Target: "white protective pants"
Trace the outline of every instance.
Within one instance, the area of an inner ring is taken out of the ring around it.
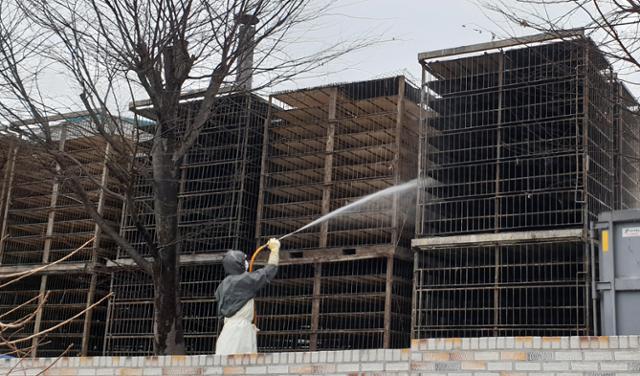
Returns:
[[[229,318],[225,318],[223,328],[216,342],[216,355],[244,354],[249,353],[257,353],[257,327],[252,323],[254,312],[254,300],[250,299],[235,315]]]

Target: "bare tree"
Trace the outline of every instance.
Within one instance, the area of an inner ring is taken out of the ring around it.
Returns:
[[[48,334],[70,324],[76,319],[86,314],[109,298],[111,294],[107,295],[75,315],[69,317],[50,327],[41,329],[36,332],[14,338],[16,333],[20,333],[33,322],[39,313],[43,311],[48,301],[49,292],[32,297],[0,315],[0,347],[5,355],[9,355],[19,359],[8,373],[8,375],[21,373],[20,367],[22,360],[32,356],[35,352],[38,344],[46,342]],[[57,264],[63,263],[77,254],[96,239],[92,238],[81,246],[70,252],[65,256],[56,261],[22,271],[6,274],[0,274],[0,290],[20,281],[46,271]],[[43,374],[56,363],[57,358],[45,369],[37,374]],[[71,344],[59,357],[65,356],[74,344]]]
[[[179,298],[179,267],[180,239],[178,231],[179,174],[185,155],[195,142],[206,122],[219,104],[221,92],[246,91],[253,76],[258,84],[252,90],[267,88],[313,69],[350,51],[371,44],[366,40],[339,41],[310,54],[292,55],[287,48],[304,26],[315,20],[331,6],[331,2],[301,0],[0,0],[0,114],[10,126],[9,131],[18,134],[55,160],[51,167],[61,182],[69,187],[75,200],[83,203],[104,234],[116,242],[154,282],[154,347],[157,354],[184,354],[182,315]],[[77,132],[99,145],[107,144],[106,161],[110,185],[98,181],[76,156],[61,146],[60,129],[52,119],[69,120],[55,103],[56,95],[42,83],[52,73],[64,74],[74,94],[73,98],[90,121]],[[127,211],[145,242],[146,249],[143,254],[118,233],[117,226],[107,220],[87,191],[86,184],[99,184],[108,197],[126,202]],[[152,207],[155,223],[155,235],[148,231],[140,214],[145,203],[135,202],[137,178],[152,181]],[[137,118],[125,122],[123,103],[137,98],[148,97],[150,115],[155,121],[143,131]],[[201,104],[188,120],[179,107],[186,89],[200,88]]]
[[[614,194],[612,209],[637,207],[639,194],[637,187],[640,180],[640,141],[636,126],[640,112],[636,87],[640,82],[640,1],[634,0],[621,1],[617,0],[503,0],[490,2],[481,0],[485,8],[505,19],[510,27],[503,30],[515,37],[512,32],[513,27],[545,33],[557,38],[577,44],[577,48],[584,48],[605,58],[604,67],[602,73],[610,85],[608,92],[601,96],[602,100],[606,101],[617,125],[610,130],[613,142],[604,149],[611,157],[615,168],[613,188]],[[631,182],[631,186],[623,188],[620,175]],[[622,190],[631,190],[632,194],[623,194]],[[622,203],[619,197],[628,197]]]
[[[562,36],[567,29],[578,29],[584,32],[585,36],[591,38],[601,51],[622,74],[627,82],[633,84],[640,84],[640,77],[634,77],[632,73],[640,69],[640,14],[640,1],[632,0],[626,1],[610,0],[501,0],[491,2],[481,1],[484,7],[506,19],[511,25],[526,30],[556,34]],[[512,34],[507,27],[507,33]]]

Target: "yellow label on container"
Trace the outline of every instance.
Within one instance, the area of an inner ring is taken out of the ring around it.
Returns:
[[[608,252],[609,250],[609,231],[607,230],[603,230],[601,233],[601,244],[603,252],[604,253]]]

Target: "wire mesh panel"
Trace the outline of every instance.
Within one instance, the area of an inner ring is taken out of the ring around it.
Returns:
[[[365,259],[295,264],[281,266],[275,281],[264,290],[257,301],[259,350],[264,352],[283,351],[306,351],[375,348],[400,348],[409,346],[411,299],[411,263],[389,257],[378,257]]]
[[[220,98],[214,112],[205,125],[195,143],[188,152],[181,167],[181,185],[179,193],[179,232],[181,239],[181,253],[186,254],[207,253],[238,249],[248,252],[254,246],[256,213],[262,146],[262,129],[269,105],[258,97],[251,95],[230,95]],[[139,177],[135,187],[138,194],[136,201],[140,209],[139,217],[153,237],[154,229],[152,183],[149,177]],[[144,255],[150,254],[132,218],[127,215],[123,227],[123,235]],[[186,122],[193,118],[200,105],[200,100],[183,104],[180,112]],[[147,157],[141,157],[140,164],[149,163]],[[118,257],[128,257],[122,251]]]
[[[614,170],[615,175],[614,180],[614,202],[613,207],[616,209],[630,209],[640,207],[640,120],[637,113],[639,107],[637,102],[632,95],[622,83],[617,83],[617,102],[615,107],[614,122],[615,127],[614,136],[614,161],[615,165]]]
[[[0,234],[3,233],[3,229],[5,225],[5,212],[11,197],[10,194],[13,176],[15,157],[15,146],[16,140],[9,136],[0,135]]]
[[[6,219],[2,243],[2,265],[38,264],[44,262],[51,262],[61,259],[94,237],[98,230],[94,221],[67,181],[55,177],[55,163],[45,153],[35,153],[27,143],[22,143],[18,146],[13,167]],[[105,173],[106,142],[97,138],[72,138],[65,140],[63,150],[81,164],[70,168],[66,173],[79,175],[78,181],[96,209],[102,199],[99,211],[107,222],[117,229],[119,225],[121,203],[117,200],[103,197],[102,190],[98,183],[104,178],[107,186],[112,186]],[[94,249],[104,258],[113,256],[115,248],[113,242],[107,237],[102,236],[96,245],[89,245],[64,262],[91,261]]]
[[[428,109],[424,117],[421,170],[422,185],[419,196],[418,237],[454,234],[584,226],[600,212],[610,210],[612,203],[613,158],[610,151],[613,146],[613,94],[610,69],[603,57],[589,44],[576,41],[562,41],[533,46],[525,46],[468,57],[453,57],[442,60],[425,61],[424,102]]]
[[[253,249],[255,238],[256,209],[260,172],[263,126],[269,105],[259,97],[252,95],[229,95],[220,97],[214,112],[207,121],[195,143],[188,152],[181,168],[181,182],[179,194],[179,232],[182,254],[218,253],[233,249],[249,252]],[[115,295],[110,304],[110,316],[105,351],[108,355],[148,355],[153,353],[153,286],[149,277],[134,269],[114,273],[112,289]],[[213,353],[218,328],[218,320],[213,296],[215,289],[224,276],[221,264],[208,262],[199,265],[182,265],[181,296],[186,348],[189,354]],[[141,176],[136,183],[137,205],[141,208],[139,218],[151,236],[155,237],[151,179]],[[132,217],[126,215],[122,229],[123,236],[143,255],[150,256],[144,237],[138,231]],[[180,111],[185,123],[192,119],[202,102],[196,100],[184,103]],[[127,258],[127,254],[120,249],[118,257]],[[140,164],[149,163],[147,157],[141,157]]]
[[[183,172],[184,186],[182,190],[180,223],[183,242],[182,253],[198,253],[234,249],[239,249],[247,252],[253,245],[262,147],[262,130],[268,107],[266,103],[257,97],[240,95],[221,100],[195,145],[188,152]]]
[[[26,140],[14,139],[10,148],[3,150],[2,165],[2,189],[0,197],[3,207],[0,234],[0,262],[2,266],[24,268],[66,259],[52,272],[38,275],[7,286],[3,292],[18,297],[40,297],[19,310],[20,315],[30,311],[34,314],[30,322],[15,335],[26,337],[64,323],[61,327],[49,332],[37,341],[21,342],[20,347],[32,346],[36,356],[95,355],[102,353],[106,304],[95,306],[89,314],[78,314],[108,293],[108,278],[96,272],[93,266],[99,265],[116,253],[113,241],[104,235],[90,216],[84,202],[71,185],[67,176],[73,176],[95,210],[117,230],[119,226],[121,202],[105,196],[101,184],[116,192],[115,183],[108,175],[106,161],[110,156],[109,147],[104,139],[86,131],[92,123],[87,116],[73,114],[61,121],[51,121],[54,143],[73,163],[61,169],[47,152]],[[14,308],[8,305],[0,308],[0,313],[4,314]],[[86,243],[85,247],[69,258],[70,253]],[[38,310],[38,303],[48,296],[42,307]]]
[[[4,231],[5,239],[1,240],[3,249],[2,264],[8,265],[37,264],[43,262],[43,253],[45,240],[47,235],[46,228],[52,203],[51,196],[54,183],[54,176],[41,164],[50,165],[51,161],[42,155],[33,156],[29,149],[24,147],[19,147],[13,168],[13,177]]]
[[[279,237],[295,230],[321,216],[369,194],[415,178],[416,174],[418,107],[418,90],[401,77],[307,89],[278,94],[271,97],[274,108],[268,124],[263,176],[262,199],[259,208],[258,235],[261,243],[272,237]],[[291,249],[301,249],[388,244],[408,245],[408,240],[413,232],[413,197],[410,192],[403,195],[394,195],[363,205],[344,215],[289,237],[283,247]]]
[[[104,275],[97,277],[96,287],[91,287],[93,276],[85,273],[79,274],[66,273],[49,275],[46,281],[46,290],[49,295],[42,313],[41,330],[45,330],[66,321],[68,323],[42,337],[41,343],[38,347],[38,356],[45,357],[54,357],[59,356],[69,349],[65,354],[72,356],[81,354],[83,340],[88,341],[87,348],[87,355],[100,355],[102,350],[107,304],[102,304],[92,308],[90,332],[85,334],[84,330],[86,315],[82,315],[74,319],[70,319],[87,308],[89,290],[95,290],[94,302],[108,294],[108,276]]]
[[[153,303],[154,291],[151,277],[136,269],[124,269],[113,274],[111,290],[114,295],[110,302],[104,353],[114,356],[140,356],[153,354]],[[180,294],[182,303],[183,323],[186,351],[190,354],[209,354],[214,352],[214,346],[221,323],[218,322],[217,307],[214,297],[215,290],[224,277],[224,271],[221,263],[201,263],[203,264],[181,266]]]
[[[416,252],[415,267],[415,325],[413,329],[413,338],[508,336],[561,336],[588,335],[591,329],[589,315],[590,305],[588,248],[580,241],[561,242],[529,242],[518,244],[501,244],[462,246],[429,249]]]
[[[20,342],[16,346],[20,349],[36,348],[35,355],[42,357],[73,356],[80,355],[83,350],[83,342],[87,340],[86,355],[98,355],[102,353],[106,304],[98,305],[92,309],[88,336],[85,335],[86,315],[73,318],[87,308],[89,301],[94,302],[104,297],[108,291],[108,280],[107,276],[97,277],[87,273],[68,272],[64,273],[32,276],[11,284],[0,291],[0,312],[4,315],[3,322],[12,323],[31,317],[26,324],[14,330],[7,330],[2,334],[8,339],[15,340],[31,336],[35,333],[48,332],[37,337],[37,343],[30,340]],[[47,298],[39,310],[38,305],[46,295]],[[2,348],[0,351],[12,353],[11,348]],[[94,291],[93,300],[89,299],[89,291]],[[48,330],[58,325],[62,326],[52,331]],[[20,309],[14,309],[25,303]]]
[[[16,283],[15,283],[0,290],[0,312],[4,315],[3,322],[8,323],[12,323],[20,321],[36,312],[38,305],[38,298],[40,295],[41,276],[29,276]],[[3,333],[3,337],[12,340],[16,340],[28,337],[34,333],[34,320],[29,320],[23,326],[13,329],[8,327]],[[0,350],[3,353],[13,353],[15,349],[1,345]],[[31,343],[27,342],[17,348],[22,348],[29,347]]]
[[[153,354],[153,286],[151,278],[140,270],[132,269],[113,272],[110,290],[113,295],[109,302],[108,319],[106,329],[104,350],[106,355],[116,356],[125,355],[148,355]]]
[[[256,312],[258,317],[256,323],[260,330],[258,334],[258,343],[259,351],[264,352],[291,351],[309,351],[311,338],[312,324],[312,316],[314,297],[314,284],[315,268],[313,264],[301,264],[297,265],[283,265],[279,266],[277,275],[275,280],[264,288],[256,302]]]

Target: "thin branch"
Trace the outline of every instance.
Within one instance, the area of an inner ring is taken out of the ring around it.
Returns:
[[[73,343],[66,348],[60,356],[56,357],[54,361],[40,372],[36,374],[36,376],[45,375],[47,372],[49,370],[62,358],[69,353],[69,352],[74,345]]]
[[[0,314],[0,319],[1,319],[22,308],[36,300],[40,299],[40,298],[42,294],[40,294],[34,297],[6,312],[4,312],[1,316]]]
[[[90,239],[78,248],[71,252],[67,255],[55,261],[44,265],[40,267],[22,272],[15,273],[7,275],[0,275],[0,279],[16,278],[10,281],[0,285],[0,289],[10,285],[22,279],[40,272],[45,270],[54,265],[56,265],[67,260],[77,253],[84,249],[87,245],[95,240],[95,236]]]
[[[34,338],[42,336],[45,334],[52,332],[76,319],[95,307],[99,305],[104,301],[109,298],[114,294],[110,293],[96,302],[79,313],[47,329],[34,334],[27,337],[9,341],[2,344],[9,345],[13,345],[31,340]]]

